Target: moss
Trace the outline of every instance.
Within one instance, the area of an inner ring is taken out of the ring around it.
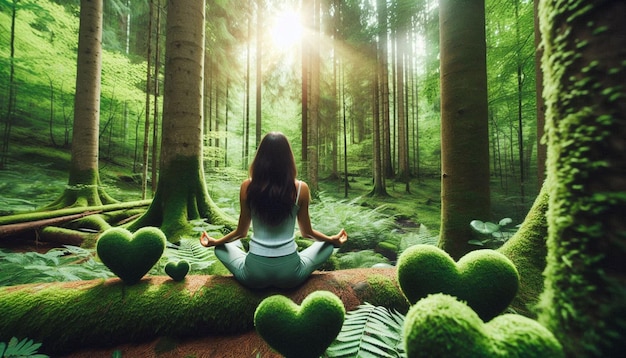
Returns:
[[[42,351],[58,355],[82,347],[107,347],[132,342],[139,342],[159,336],[184,337],[195,337],[208,334],[222,334],[249,331],[252,327],[254,311],[261,299],[256,293],[247,290],[229,280],[223,282],[219,280],[213,285],[201,287],[191,292],[184,282],[165,281],[159,285],[154,285],[150,279],[145,279],[130,287],[119,280],[99,281],[87,281],[71,288],[48,285],[30,285],[19,288],[0,288],[0,337],[23,336],[42,343]]]
[[[605,38],[605,34],[623,33],[623,14],[626,10],[626,3],[615,1],[560,1],[540,2],[539,12],[544,51],[542,62],[544,75],[546,107],[546,130],[549,148],[547,166],[549,182],[549,209],[547,215],[549,225],[545,288],[541,298],[539,320],[554,331],[569,355],[596,356],[619,356],[626,348],[626,291],[623,278],[626,273],[623,259],[626,254],[626,227],[623,220],[626,209],[626,183],[624,179],[624,152],[626,133],[626,71],[623,66],[626,46],[624,35]],[[587,42],[583,48],[576,46],[581,40]]]
[[[96,250],[99,258],[109,269],[126,283],[131,285],[139,281],[154,265],[161,257],[165,249],[166,238],[162,231],[157,228],[151,227],[145,227],[140,229],[134,234],[123,228],[118,227],[107,230],[101,235],[97,243]]]
[[[139,218],[128,226],[133,231],[145,226],[159,226],[171,242],[179,242],[182,235],[196,235],[190,222],[199,219],[208,219],[209,224],[222,225],[229,229],[236,227],[236,222],[221,211],[210,197],[207,191],[204,176],[201,170],[201,158],[193,157],[180,157],[170,162],[167,166],[163,166],[160,170],[159,182],[156,194],[148,210]]]
[[[336,295],[327,291],[315,291],[306,297],[299,306],[287,297],[279,295],[270,296],[262,301],[256,310],[254,317],[254,323],[257,331],[269,345],[287,358],[316,358],[323,354],[339,333],[343,325],[345,314],[343,303]]]
[[[405,348],[408,358],[427,357],[529,357],[535,358],[548,357],[554,358],[563,357],[562,347],[549,331],[534,320],[518,315],[509,314],[500,316],[485,324],[470,307],[451,296],[443,294],[435,294],[419,301],[408,312],[403,329]]]
[[[399,288],[396,280],[383,275],[375,274],[368,276],[366,289],[360,292],[361,300],[376,306],[382,306],[402,312],[407,312],[409,304],[402,292]]]
[[[513,237],[497,250],[510,259],[516,267],[520,275],[520,288],[511,306],[520,313],[530,317],[537,317],[533,307],[538,303],[539,296],[543,289],[543,274],[546,264],[547,249],[546,245],[547,233],[547,222],[546,215],[548,208],[548,202],[547,185],[544,185],[527,215],[523,223]]]
[[[430,294],[437,293],[444,293],[453,295],[467,302],[479,315],[483,319],[487,321],[504,311],[516,295],[519,284],[519,275],[513,263],[503,255],[496,251],[487,249],[472,251],[461,258],[457,263],[444,251],[431,245],[416,245],[406,250],[399,259],[397,268],[400,287],[410,302],[414,303]]]

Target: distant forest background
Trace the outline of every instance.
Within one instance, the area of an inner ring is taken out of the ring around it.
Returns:
[[[316,2],[317,9],[301,10],[313,2],[252,0],[207,2],[207,28],[204,85],[205,168],[209,182],[217,177],[233,180],[235,186],[245,173],[260,137],[268,131],[282,131],[291,139],[301,175],[312,187],[338,197],[360,195],[368,191],[346,182],[361,180],[367,187],[374,176],[373,152],[381,156],[387,186],[417,197],[422,185],[434,182],[426,199],[438,202],[437,187],[441,171],[439,40],[438,1],[389,1],[357,0]],[[0,0],[0,177],[0,215],[28,209],[51,202],[65,184],[65,177],[50,182],[47,171],[67,171],[72,137],[73,99],[75,87],[79,5],[78,0]],[[117,188],[111,195],[119,199],[150,198],[155,188],[158,166],[164,54],[165,0],[108,0],[104,2],[103,61],[100,118],[100,157],[104,183],[114,181]],[[527,0],[486,0],[486,23],[490,158],[494,221],[508,215],[520,222],[537,194],[543,175],[537,165],[538,144],[533,3]],[[380,123],[381,146],[373,145],[375,123]],[[302,29],[316,29],[301,40],[297,36]],[[380,91],[388,91],[388,103],[378,101]],[[229,187],[233,197],[237,187]]]

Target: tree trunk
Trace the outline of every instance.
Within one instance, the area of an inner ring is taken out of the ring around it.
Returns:
[[[602,357],[618,357],[626,350],[626,222],[623,217],[626,210],[626,151],[626,70],[624,66],[626,55],[626,40],[623,15],[626,11],[626,3],[622,1],[546,1],[539,3],[540,24],[543,41],[544,96],[546,107],[546,123],[548,146],[547,181],[549,185],[548,236],[548,253],[545,286],[539,320],[554,332],[569,356]]]
[[[171,242],[178,242],[183,234],[191,234],[191,220],[207,218],[212,224],[234,226],[234,222],[222,214],[209,196],[206,187],[203,164],[203,106],[204,28],[204,1],[183,3],[170,0],[168,4],[167,24],[164,103],[162,132],[161,161],[158,186],[152,204],[144,215],[130,225],[131,231],[146,226],[156,226],[161,228]]]
[[[99,162],[100,87],[102,47],[102,0],[81,0],[77,66],[76,87],[74,106],[74,118],[70,168],[68,185],[61,197],[47,207],[56,208],[72,206],[95,206],[114,202],[116,201],[106,194],[100,183],[98,168]]]
[[[466,1],[452,0],[441,0],[439,6],[440,24],[441,78],[441,98],[442,194],[440,246],[457,260],[472,249],[468,243],[471,233],[469,224],[473,219],[490,220],[489,161],[486,66],[485,21],[485,9],[483,0]]]

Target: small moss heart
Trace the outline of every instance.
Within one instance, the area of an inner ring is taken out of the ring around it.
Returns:
[[[487,249],[472,251],[461,258],[457,263],[443,250],[431,245],[415,245],[404,251],[399,257],[397,267],[398,281],[403,292],[412,305],[429,294],[443,293],[455,296],[473,308],[484,321],[488,321],[504,311],[516,295],[519,285],[519,274],[513,263],[505,256],[496,251]]]
[[[300,306],[285,296],[279,295],[271,296],[263,300],[257,308],[254,317],[255,328],[260,336],[275,350],[287,358],[317,358],[323,354],[340,332],[345,318],[345,308],[342,301],[333,293],[326,291],[315,291],[305,298]]]
[[[506,314],[497,317],[485,324],[470,307],[451,296],[443,294],[435,294],[421,300],[411,307],[406,316],[403,328],[403,333],[407,358],[430,357],[495,357],[517,357],[540,358],[546,357],[557,358],[564,356],[562,347],[551,332],[534,320],[517,314]]]
[[[165,267],[165,273],[171,277],[175,281],[182,281],[190,270],[190,266],[188,262],[184,260],[181,260],[177,262],[168,262]]]
[[[134,234],[123,228],[111,228],[102,233],[98,240],[96,248],[97,254],[101,261],[116,275],[127,284],[131,285],[139,281],[154,265],[161,257],[165,249],[166,237],[160,229],[153,227],[145,227],[140,229]]]

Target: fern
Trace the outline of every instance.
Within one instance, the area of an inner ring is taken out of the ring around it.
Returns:
[[[371,357],[375,358],[386,357],[406,357],[403,346],[402,331],[405,316],[395,311],[391,311],[383,307],[365,303],[355,310],[348,313],[341,331],[334,342],[326,351],[327,357],[357,357],[364,358]]]
[[[37,350],[40,348],[41,344],[39,343],[35,343],[31,340],[26,338],[20,341],[16,337],[12,337],[8,343],[0,342],[0,357],[17,357],[40,358],[46,358],[49,356],[42,354],[37,354]]]
[[[213,265],[217,260],[214,254],[214,251],[202,246],[197,239],[182,238],[178,244],[167,243],[166,249],[158,265],[154,266],[150,273],[154,275],[163,275],[163,270],[167,262],[184,260],[188,262],[190,266],[190,273],[201,274],[209,274]]]
[[[365,250],[361,251],[357,251],[340,254],[337,253],[338,269],[365,268],[373,267],[376,264],[384,263],[389,264],[389,260],[380,254],[376,253],[372,250]]]

